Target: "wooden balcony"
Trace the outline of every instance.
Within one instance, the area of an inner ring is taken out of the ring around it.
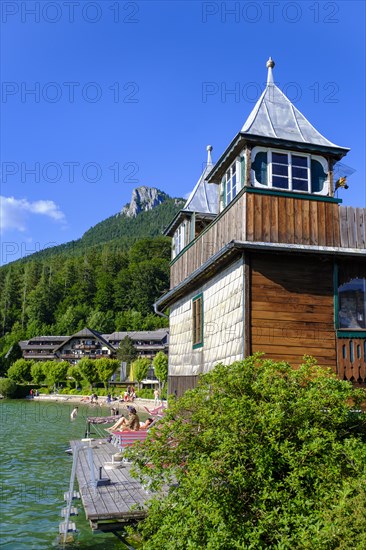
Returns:
[[[338,337],[337,342],[337,374],[339,378],[359,384],[366,384],[366,335],[356,336],[342,337]]]
[[[171,288],[175,287],[193,272],[199,268],[212,256],[233,240],[251,243],[275,243],[308,247],[321,247],[363,249],[366,245],[365,226],[365,209],[346,207],[340,207],[336,200],[331,198],[289,193],[251,188],[244,188],[222,213],[171,262]]]

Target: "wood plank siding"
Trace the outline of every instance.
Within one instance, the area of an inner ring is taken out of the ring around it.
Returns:
[[[168,376],[168,395],[175,395],[176,397],[180,397],[188,390],[196,387],[198,382],[199,376],[195,375],[190,376]]]
[[[212,256],[233,240],[253,242],[278,243],[314,246],[365,249],[366,245],[365,227],[366,209],[338,206],[339,203],[308,199],[303,197],[258,193],[246,188],[236,198],[216,219],[213,223],[196,238],[173,262],[171,268],[171,288],[173,288],[206,262]]]
[[[321,366],[331,366],[335,371],[336,359],[336,336],[334,326],[333,283],[333,262],[325,260],[319,261],[319,257],[315,258],[300,256],[295,260],[280,254],[259,254],[251,253],[250,328],[251,353],[260,351],[265,353],[267,357],[277,360],[285,360],[295,367],[301,364],[304,353],[315,356]]]

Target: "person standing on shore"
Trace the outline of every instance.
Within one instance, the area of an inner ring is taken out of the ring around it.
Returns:
[[[154,406],[158,406],[159,405],[160,397],[160,392],[158,388],[157,387],[154,391]]]

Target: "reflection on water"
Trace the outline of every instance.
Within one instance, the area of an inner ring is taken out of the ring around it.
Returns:
[[[100,409],[96,410],[87,406],[79,406],[79,414],[74,421],[70,421],[70,414],[73,408],[72,404],[57,402],[41,402],[30,400],[0,400],[1,449],[0,454],[2,476],[0,491],[1,547],[14,550],[33,549],[42,550],[57,547],[59,525],[63,520],[60,515],[61,509],[66,506],[62,496],[68,489],[72,463],[72,457],[65,453],[71,439],[80,439],[84,434],[87,416],[101,414]],[[73,544],[66,547],[72,549],[115,550],[125,548],[112,534],[93,534],[83,512],[83,508],[80,502],[75,500],[80,512],[75,521],[79,531]]]

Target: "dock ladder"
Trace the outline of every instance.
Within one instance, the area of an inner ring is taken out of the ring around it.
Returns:
[[[64,499],[67,503],[66,507],[61,510],[61,516],[65,518],[64,522],[60,523],[59,527],[60,543],[65,544],[70,540],[69,535],[70,533],[74,533],[77,531],[75,523],[70,521],[70,517],[78,514],[77,508],[72,505],[74,500],[80,498],[80,493],[74,490],[77,463],[79,456],[79,451],[86,445],[76,445],[73,451],[73,459],[71,475],[70,476],[69,491],[64,493]]]
[[[80,451],[87,449],[90,472],[90,484],[96,492],[97,486],[106,485],[110,483],[110,478],[101,478],[101,469],[100,467],[99,479],[96,479],[94,468],[92,443],[93,439],[89,438],[85,438],[76,444],[73,449],[73,461],[68,492],[64,493],[64,499],[68,505],[61,511],[61,516],[65,518],[64,522],[60,523],[59,528],[60,542],[64,545],[72,539],[71,533],[77,532],[76,526],[74,522],[70,521],[70,517],[78,514],[78,509],[72,505],[74,499],[80,499],[80,493],[74,490],[76,472]]]

